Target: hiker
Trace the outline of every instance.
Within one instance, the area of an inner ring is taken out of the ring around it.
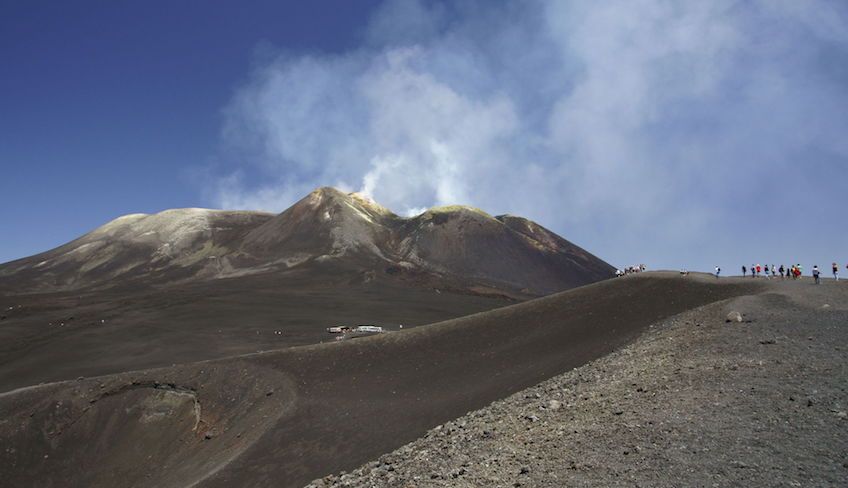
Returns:
[[[779,268],[779,272],[782,280],[784,278],[784,274],[785,270],[784,265],[781,264]]]
[[[743,265],[742,267],[743,277],[746,277],[747,275],[747,270],[746,266]]]
[[[719,278],[720,272],[721,270],[719,266],[716,266],[715,269],[715,274],[716,278]]]
[[[757,276],[759,276],[761,272],[761,268],[762,269],[760,264],[757,264],[756,267],[756,272]]]
[[[812,272],[815,282],[815,284],[820,284],[820,273],[818,268],[817,265],[814,265]]]
[[[768,265],[764,265],[763,267],[763,271],[766,278],[769,279],[770,279],[769,271],[769,267]]]
[[[833,264],[832,262],[832,273],[833,271],[834,280],[837,281],[839,280],[838,275],[838,265],[835,261]]]
[[[771,273],[772,277],[776,277],[777,276],[776,272],[775,265],[772,264],[771,267]]]

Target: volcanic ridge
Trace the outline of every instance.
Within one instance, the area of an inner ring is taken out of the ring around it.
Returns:
[[[494,217],[468,206],[435,207],[413,218],[402,218],[364,196],[325,187],[317,189],[279,215],[258,212],[197,209],[168,210],[154,215],[134,214],[120,217],[71,242],[48,252],[0,265],[0,290],[10,293],[56,291],[136,285],[144,286],[233,277],[272,272],[282,272],[307,264],[333,262],[333,266],[426,279],[469,290],[496,290],[525,297],[542,295],[612,277],[613,268],[596,257],[530,220],[507,215]]]

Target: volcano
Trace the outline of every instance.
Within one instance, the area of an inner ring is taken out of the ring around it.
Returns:
[[[332,340],[325,330],[330,326],[370,324],[398,330],[492,309],[611,277],[614,268],[584,250],[527,219],[510,216],[494,216],[467,206],[435,207],[413,218],[403,218],[365,197],[320,187],[278,215],[260,212],[182,209],[120,217],[73,241],[52,250],[0,266],[0,390],[43,382],[170,365]]]
[[[327,263],[334,268],[407,277],[469,291],[496,290],[511,295],[539,296],[609,278],[614,268],[591,254],[530,220],[508,215],[494,217],[481,210],[466,206],[437,207],[411,218],[403,218],[367,198],[355,193],[347,194],[332,188],[319,188],[279,215],[260,212],[195,209],[168,210],[154,215],[136,214],[120,217],[71,242],[49,251],[0,266],[0,290],[11,293],[102,289],[117,286],[156,286],[268,273],[282,273],[311,263]]]

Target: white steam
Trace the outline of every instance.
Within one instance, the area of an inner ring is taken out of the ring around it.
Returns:
[[[785,192],[786,183],[846,181],[847,139],[848,29],[845,4],[824,1],[670,2],[661,0],[549,1],[436,4],[390,0],[374,15],[365,43],[341,55],[284,54],[256,69],[228,106],[224,136],[234,168],[218,180],[215,202],[222,207],[281,210],[316,187],[330,185],[358,191],[397,212],[410,216],[434,205],[465,203],[496,213],[512,213],[532,218],[618,264],[640,261],[707,269],[732,252],[753,253],[759,248],[733,242],[724,235],[783,225],[786,221],[815,214],[826,221],[836,214]],[[787,237],[784,247],[771,247],[788,258],[795,242]]]

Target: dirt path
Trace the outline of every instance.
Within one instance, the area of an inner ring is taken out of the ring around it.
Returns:
[[[708,305],[661,322],[634,343],[614,353],[430,430],[424,437],[351,472],[316,480],[310,486],[383,486],[400,487],[443,486],[848,486],[848,289],[848,284],[827,282],[817,287],[805,282],[771,283],[765,293]],[[725,322],[730,311],[743,313],[745,322]]]

